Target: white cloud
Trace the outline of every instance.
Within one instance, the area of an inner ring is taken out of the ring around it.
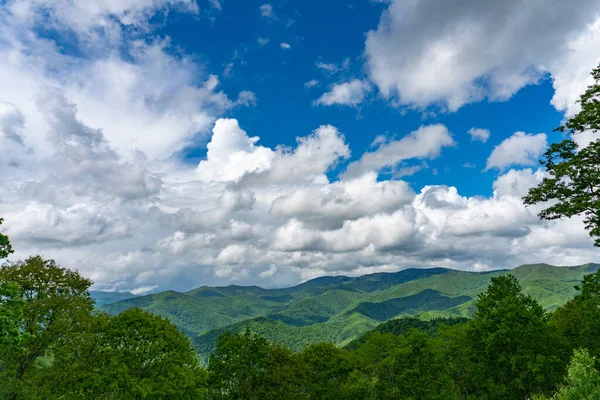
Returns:
[[[350,164],[343,176],[346,177],[355,177],[370,171],[378,171],[384,168],[394,168],[404,160],[415,159],[435,158],[439,155],[443,147],[453,146],[455,143],[448,129],[442,124],[423,126],[399,140],[395,140],[383,143],[379,143],[378,147],[375,151],[364,153],[360,159]]]
[[[502,175],[493,183],[494,196],[499,198],[507,196],[513,196],[521,198],[527,194],[530,188],[537,186],[543,179],[546,173],[541,169],[534,171],[528,168],[521,170],[516,170],[512,169],[503,175]]]
[[[348,69],[350,63],[350,59],[346,58],[340,65],[333,63],[327,63],[320,60],[315,63],[316,67],[326,72],[327,73],[332,75],[345,70]]]
[[[271,265],[268,270],[266,270],[259,274],[259,277],[262,279],[270,278],[276,274],[278,269],[277,268],[275,265]]]
[[[312,79],[312,80],[305,82],[304,87],[308,89],[316,86],[319,85],[319,81],[315,79]]]
[[[527,134],[523,132],[517,132],[508,138],[502,141],[499,145],[495,146],[486,163],[486,170],[494,168],[502,169],[514,165],[522,165],[520,166],[535,165],[539,158],[547,147],[547,137],[544,133],[536,134]]]
[[[212,7],[216,9],[217,11],[221,11],[223,7],[222,0],[209,0],[210,3]]]
[[[351,220],[380,213],[390,213],[411,202],[415,195],[407,183],[403,181],[377,181],[377,173],[368,173],[356,179],[329,184],[324,186],[319,184],[311,186],[297,188],[289,194],[276,198],[271,205],[271,214],[278,218],[293,218],[314,226],[335,227],[340,227],[344,221]]]
[[[255,144],[260,139],[256,137],[248,137],[245,131],[240,128],[236,119],[221,119],[216,122],[211,140],[208,144],[207,159],[198,165],[197,172],[199,179],[206,181],[233,181],[252,171],[260,172],[269,169],[276,154],[272,150]]]
[[[60,31],[71,31],[78,35],[82,44],[89,45],[96,45],[98,41],[106,41],[106,44],[112,45],[121,41],[123,36],[121,25],[141,29],[147,31],[151,29],[151,18],[158,12],[165,12],[171,9],[197,14],[199,10],[195,0],[98,0],[91,3],[86,0],[7,0],[0,13],[2,18],[10,19],[10,25],[30,26],[42,25],[48,28],[54,28]]]
[[[238,182],[238,188],[283,184],[291,184],[301,182],[323,182],[328,180],[325,174],[341,160],[349,157],[350,151],[343,135],[334,127],[330,125],[318,127],[310,136],[296,138],[298,146],[292,151],[282,148],[278,148],[269,167],[262,170],[256,169],[244,175]]]
[[[257,44],[258,42],[259,46],[264,46],[268,44],[270,40],[268,39],[270,38],[260,37],[260,35],[257,39]]]
[[[289,43],[283,42],[281,43],[280,44],[280,48],[284,50],[288,50],[291,49],[291,45],[287,44]]]
[[[582,0],[574,8],[572,2],[565,0],[557,1],[549,9],[545,3],[522,0],[510,0],[499,3],[470,0],[457,4],[436,0],[411,1],[393,0],[383,13],[378,28],[368,33],[365,50],[370,77],[383,95],[401,104],[421,108],[435,103],[453,112],[465,104],[479,101],[485,98],[492,100],[506,100],[524,86],[536,83],[547,73],[551,74],[556,92],[553,104],[560,109],[570,109],[588,78],[586,73],[600,61],[598,47],[600,0]]]
[[[490,136],[490,132],[488,129],[478,128],[472,127],[474,128],[469,129],[468,133],[471,137],[471,141],[478,141],[484,143],[488,140]]]
[[[357,107],[365,98],[365,97],[372,89],[369,83],[365,81],[357,79],[354,79],[350,81],[336,84],[331,87],[329,92],[324,93],[319,99],[315,100],[314,104],[327,106],[338,105]]]
[[[259,7],[259,10],[261,14],[261,16],[270,19],[274,19],[275,17],[273,6],[270,4],[264,4]]]
[[[259,131],[246,133],[236,120],[220,118],[235,107],[256,104],[256,95],[245,90],[231,98],[219,89],[219,80],[194,58],[181,53],[166,38],[154,37],[151,16],[173,9],[195,12],[194,1],[143,0],[86,2],[76,0],[68,2],[11,0],[0,12],[0,82],[0,174],[3,178],[0,212],[19,258],[40,253],[95,280],[97,289],[132,290],[138,293],[168,289],[184,290],[202,284],[226,284],[232,281],[282,286],[320,275],[351,275],[413,267],[436,266],[471,269],[510,267],[529,260],[571,264],[593,260],[597,254],[579,220],[542,222],[535,217],[538,207],[523,207],[520,197],[543,177],[543,171],[512,170],[496,178],[492,197],[466,197],[453,187],[427,186],[416,192],[400,177],[427,167],[423,160],[437,157],[443,148],[455,144],[445,125],[428,125],[398,140],[383,138],[346,168],[351,148],[341,131],[327,124],[299,136],[294,147],[268,146],[258,141]],[[198,145],[213,129],[205,159],[192,167],[177,154],[189,144]],[[43,25],[73,38],[74,51],[66,54],[61,46],[38,36]],[[391,172],[394,179],[381,181],[381,172]],[[338,180],[334,174],[345,168],[347,172]],[[578,51],[591,44],[584,40]]]

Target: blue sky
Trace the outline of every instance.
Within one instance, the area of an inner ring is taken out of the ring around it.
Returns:
[[[367,76],[363,60],[365,33],[376,28],[385,4],[367,1],[295,2],[273,2],[273,19],[261,16],[260,6],[266,3],[249,1],[232,7],[225,6],[211,24],[202,23],[196,15],[185,15],[169,18],[159,32],[170,37],[183,51],[206,59],[207,69],[222,76],[222,88],[230,94],[249,89],[257,95],[257,106],[230,111],[226,116],[239,119],[249,134],[260,136],[260,143],[271,148],[279,145],[294,146],[296,138],[323,124],[331,124],[339,128],[348,139],[352,155],[348,161],[355,160],[370,147],[376,137],[381,135],[400,137],[424,124],[442,122],[452,131],[459,146],[444,151],[444,157],[428,162],[429,167],[408,178],[415,190],[427,184],[443,184],[456,186],[464,195],[491,195],[491,185],[498,173],[480,173],[493,146],[517,131],[533,133],[547,132],[553,140],[561,140],[561,135],[551,133],[561,122],[564,114],[549,104],[554,92],[550,76],[545,76],[537,83],[517,92],[509,101],[483,102],[469,105],[453,113],[446,113],[432,108],[430,117],[423,110],[395,107],[374,93],[358,107],[330,107],[316,106],[312,103],[333,83]],[[494,133],[487,143],[472,142],[467,132],[471,127],[482,127]],[[205,142],[184,152],[190,160],[197,162],[206,155]],[[319,63],[334,65],[341,69],[345,60],[348,66],[335,74],[318,67]],[[305,84],[313,79],[319,82],[317,86],[306,88]],[[280,43],[289,43],[292,49],[281,49]],[[339,168],[328,174],[334,180]],[[471,163],[475,168],[463,168],[464,163]],[[267,44],[261,45],[258,38],[269,40]],[[229,74],[223,73],[232,64]],[[205,40],[214,36],[219,40]]]
[[[536,162],[548,144],[564,138],[552,130],[577,110],[576,99],[590,81],[589,71],[600,62],[600,0],[583,0],[578,7],[561,0],[552,9],[524,0],[497,2],[466,1],[452,6],[443,0],[263,1],[203,0],[99,0],[92,5],[84,0],[7,0],[0,4],[0,81],[0,174],[5,192],[0,201],[0,214],[17,250],[15,259],[39,252],[94,279],[96,289],[146,292],[173,288],[181,290],[205,284],[291,285],[320,275],[353,275],[415,267],[439,266],[480,271],[539,261],[569,265],[598,260],[580,219],[548,222],[537,219],[538,208],[525,208],[520,198],[545,175]],[[583,145],[596,138],[592,133],[575,138]]]

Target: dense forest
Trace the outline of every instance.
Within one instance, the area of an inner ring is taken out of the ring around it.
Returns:
[[[96,310],[89,292],[91,282],[74,271],[62,268],[52,261],[36,256],[23,261],[5,264],[0,272],[0,398],[15,399],[161,399],[545,399],[594,399],[600,397],[600,376],[596,359],[600,354],[600,273],[585,275],[575,298],[550,313],[523,291],[517,279],[511,274],[493,277],[487,290],[478,296],[474,318],[434,319],[427,321],[411,318],[391,320],[342,348],[329,343],[311,344],[297,353],[250,331],[221,334],[206,367],[201,367],[188,337],[167,319],[133,308],[114,316]]]

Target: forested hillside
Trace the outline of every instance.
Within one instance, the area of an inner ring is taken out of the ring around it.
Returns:
[[[369,291],[353,290],[371,301],[354,302],[323,323],[292,325],[265,316],[206,332],[193,341],[166,319],[132,307],[113,316],[96,310],[89,291],[91,281],[38,256],[20,262],[6,264],[0,270],[0,398],[15,399],[266,399],[297,400],[388,399],[493,399],[588,399],[600,398],[600,374],[596,368],[600,350],[600,273],[596,265],[563,268],[540,265],[521,267],[510,273],[472,274],[448,271],[425,274],[399,285],[410,285],[414,293],[390,302],[397,285],[378,291],[369,283]],[[198,299],[238,299],[233,302],[275,295],[261,288],[223,288],[204,288],[185,294],[169,292],[124,301],[141,305],[164,299],[188,305],[204,304]],[[380,275],[353,280],[348,278],[312,281],[295,288],[277,290],[278,296],[298,296],[289,305],[307,302],[303,290],[307,288],[318,298],[342,289],[330,286],[385,279]],[[451,309],[471,303],[474,310],[470,318],[437,318],[426,321],[416,318],[399,318],[377,325],[375,321],[390,315],[389,310]],[[549,308],[572,292],[574,298],[550,312],[524,290],[543,294]],[[452,295],[459,290],[475,294],[482,279],[489,283],[471,300],[441,295],[442,286]],[[330,340],[361,335],[342,348]],[[437,289],[421,289],[428,278]],[[206,346],[201,351],[200,361],[196,354],[199,344]],[[247,316],[254,305],[241,314]],[[267,304],[276,303],[270,296]]]
[[[548,310],[554,310],[575,296],[574,286],[587,274],[596,272],[600,265],[593,264],[571,267],[560,267],[543,264],[519,266],[513,270],[478,273],[437,268],[433,269],[409,269],[394,273],[380,273],[353,278],[345,277],[325,277],[315,279],[294,287],[281,289],[265,289],[254,286],[203,287],[184,293],[171,291],[131,298],[111,304],[99,305],[99,308],[115,315],[127,309],[136,307],[167,318],[190,336],[202,362],[206,363],[215,346],[217,337],[224,332],[240,333],[249,328],[267,338],[295,350],[300,350],[306,345],[326,341],[343,346],[381,323],[398,317],[417,316],[422,319],[445,317],[469,317],[474,313],[476,296],[485,290],[493,277],[511,274],[519,279],[525,293],[529,294]]]

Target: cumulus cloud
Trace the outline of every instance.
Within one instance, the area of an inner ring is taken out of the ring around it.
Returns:
[[[443,147],[456,145],[448,129],[443,124],[435,124],[433,125],[423,126],[401,139],[378,143],[378,148],[374,151],[365,153],[359,160],[350,164],[343,176],[346,178],[358,176],[369,171],[378,171],[384,168],[394,168],[400,163],[405,160],[414,159],[431,159],[437,157],[440,153]]]
[[[484,143],[489,139],[490,135],[491,135],[489,130],[488,129],[478,128],[472,127],[474,128],[469,129],[468,133],[471,137],[471,141],[478,141]]]
[[[273,201],[270,212],[274,216],[280,218],[293,218],[309,225],[331,228],[341,226],[345,221],[382,213],[390,213],[411,202],[415,195],[407,183],[403,181],[385,181],[377,182],[377,173],[368,173],[356,179],[332,183],[328,185],[316,185],[298,188],[288,195],[279,197]]]
[[[585,0],[574,7],[571,1],[557,1],[550,10],[545,3],[522,0],[512,0],[499,3],[471,0],[453,4],[439,0],[409,1],[393,0],[383,13],[377,29],[368,33],[365,50],[369,75],[382,94],[400,104],[422,108],[435,103],[453,112],[463,105],[487,98],[491,100],[506,100],[524,86],[536,83],[550,73],[556,93],[552,103],[560,109],[570,110],[588,79],[587,74],[600,60],[598,49],[600,1],[596,0]]]
[[[280,48],[284,50],[288,50],[291,49],[291,45],[285,42],[281,42],[283,43],[280,43]]]
[[[326,92],[321,97],[314,101],[314,105],[322,105],[327,106],[338,105],[356,107],[362,103],[366,96],[371,91],[371,87],[369,83],[365,81],[357,79],[353,79],[353,80],[346,82],[335,84],[331,86],[330,91]]]
[[[495,146],[487,161],[485,171],[494,168],[502,169],[514,165],[528,166],[526,165],[535,165],[547,146],[547,138],[546,134],[527,134],[523,132],[517,132],[508,138],[502,141],[499,145]]]
[[[422,168],[455,142],[445,125],[427,125],[401,138],[379,138],[371,149],[349,163],[350,145],[340,130],[330,125],[315,126],[313,131],[302,132],[292,146],[267,146],[259,140],[260,130],[244,131],[237,120],[221,118],[232,108],[256,104],[256,96],[247,90],[230,96],[221,90],[218,78],[196,60],[180,52],[167,38],[154,35],[151,17],[172,9],[195,13],[195,2],[170,0],[100,1],[91,8],[82,2],[10,0],[0,11],[0,82],[0,174],[3,178],[0,213],[19,257],[40,253],[93,278],[97,289],[147,291],[169,289],[183,290],[205,284],[226,284],[232,281],[282,286],[321,275],[353,275],[413,267],[438,266],[469,269],[507,268],[528,261],[573,264],[592,260],[597,255],[579,219],[549,222],[537,220],[538,207],[523,207],[520,197],[543,178],[543,171],[513,169],[500,175],[493,184],[493,196],[472,198],[447,185],[413,188],[401,178]],[[540,146],[546,137],[523,134],[513,146],[530,149],[521,154],[503,142],[490,164],[501,169],[533,159],[537,148],[521,143],[532,140]],[[202,142],[209,134],[206,156],[194,166],[181,159],[178,151]],[[74,40],[77,51],[66,53],[60,43],[41,36],[45,25]],[[573,43],[576,52],[593,48],[593,39]],[[393,180],[382,180],[383,173],[390,173]],[[353,94],[349,103],[361,104]],[[152,32],[152,39],[139,35]]]
[[[275,155],[271,149],[254,145],[260,139],[256,137],[250,137],[240,128],[237,120],[231,119],[219,119],[213,129],[213,136],[207,146],[208,150],[206,160],[200,162],[197,169],[199,179],[207,181],[233,181],[252,171],[263,171],[269,169]]]
[[[269,168],[262,170],[254,170],[244,175],[238,182],[238,187],[245,187],[271,185],[290,184],[301,182],[320,182],[327,181],[325,173],[335,166],[338,161],[349,157],[350,151],[343,134],[330,124],[314,130],[311,135],[297,138],[297,146],[293,151],[283,148],[278,148]]]

